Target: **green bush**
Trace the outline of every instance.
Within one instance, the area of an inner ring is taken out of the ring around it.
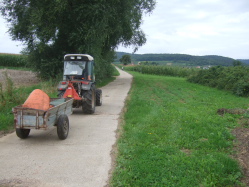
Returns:
[[[249,96],[249,67],[241,66],[229,67],[225,67],[217,66],[211,68],[207,70],[201,70],[197,72],[188,78],[188,81],[216,88],[230,91],[234,94],[238,96]]]

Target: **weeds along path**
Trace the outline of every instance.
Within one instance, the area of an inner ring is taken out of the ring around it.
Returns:
[[[121,75],[113,82],[102,88],[103,94],[103,105],[96,108],[95,114],[91,115],[84,115],[80,109],[74,110],[74,113],[69,117],[70,125],[69,137],[63,141],[59,140],[57,136],[56,128],[47,131],[31,130],[30,136],[26,140],[22,140],[17,137],[15,133],[10,134],[4,137],[0,138],[0,174],[0,186],[21,186],[52,187],[66,187],[70,186],[89,187],[100,187],[106,185],[108,178],[108,173],[111,168],[111,155],[112,147],[116,140],[116,132],[118,125],[119,115],[123,108],[125,99],[131,86],[132,76],[125,72],[119,70]]]

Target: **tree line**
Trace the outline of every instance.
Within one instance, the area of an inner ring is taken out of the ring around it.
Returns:
[[[214,66],[218,65],[223,66],[233,66],[235,59],[230,58],[221,56],[213,55],[200,56],[196,56],[184,54],[132,54],[121,52],[116,52],[116,61],[118,61],[124,55],[130,55],[131,57],[131,61],[135,61],[137,62],[141,61],[144,62],[148,61],[152,62],[163,61],[169,61],[172,63],[183,63],[187,65],[185,66],[208,66],[206,65]]]

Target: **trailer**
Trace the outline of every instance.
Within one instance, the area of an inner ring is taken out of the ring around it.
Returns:
[[[28,137],[31,129],[43,130],[47,130],[53,126],[57,126],[57,134],[59,139],[63,140],[67,138],[69,131],[69,122],[68,115],[71,115],[73,111],[72,110],[72,106],[74,99],[72,98],[50,98],[50,108],[47,110],[41,110],[30,108],[22,107],[22,105],[17,106],[11,109],[14,115],[14,122],[17,136],[22,139],[24,139]]]

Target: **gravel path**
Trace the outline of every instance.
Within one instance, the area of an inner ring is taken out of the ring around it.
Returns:
[[[28,139],[22,140],[17,137],[14,133],[8,135],[0,138],[0,186],[55,187],[104,187],[107,183],[108,177],[108,173],[111,168],[111,150],[116,140],[115,136],[118,125],[118,119],[124,105],[125,99],[131,86],[132,76],[125,72],[119,70],[121,74],[115,81],[102,88],[103,94],[103,105],[96,108],[95,114],[91,115],[82,114],[81,109],[75,109],[73,114],[69,117],[70,125],[70,130],[68,138],[63,141],[59,140],[57,136],[56,127],[46,131],[32,130]]]

